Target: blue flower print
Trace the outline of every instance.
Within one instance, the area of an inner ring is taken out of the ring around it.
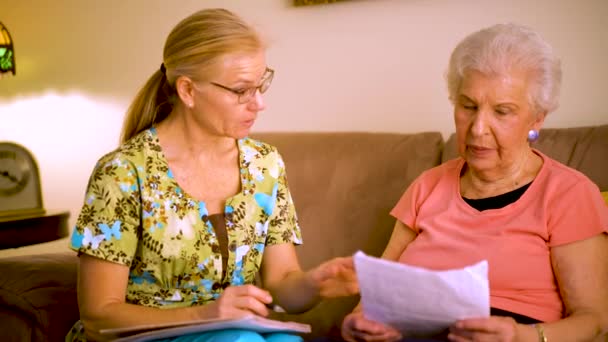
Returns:
[[[231,284],[235,286],[242,285],[245,283],[243,273],[243,261],[241,260],[237,262],[236,261],[234,271],[232,275],[232,277]]]
[[[120,240],[121,238],[121,233],[120,229],[121,225],[121,221],[120,220],[116,220],[112,226],[111,228],[106,224],[105,223],[101,223],[98,225],[101,230],[105,236],[106,240],[110,241],[113,235],[117,239],[115,240]]]
[[[243,259],[248,252],[251,246],[245,245],[239,247],[236,249],[235,264],[235,269],[232,275],[232,279],[231,281],[232,285],[244,285],[245,281],[243,273]]]
[[[76,228],[73,231],[71,238],[71,243],[72,247],[77,249],[81,248],[83,239],[84,238],[84,234],[80,234]]]
[[[122,192],[135,192],[137,189],[135,184],[133,184],[121,182],[119,185],[120,188]]]
[[[134,283],[140,285],[144,283],[145,282],[150,283],[152,284],[156,282],[155,278],[147,271],[144,271],[142,275],[140,276],[136,276],[131,274],[130,277],[133,282]]]
[[[202,271],[203,270],[206,268],[208,263],[209,263],[210,259],[211,258],[206,258],[206,259],[202,261],[197,264],[197,268]]]
[[[254,197],[259,206],[262,208],[267,215],[271,216],[275,205],[278,187],[278,183],[275,183],[274,188],[273,186],[272,194],[270,195],[263,193],[254,193]]]
[[[199,216],[202,220],[205,216],[208,216],[209,215],[208,210],[206,207],[206,206],[205,202],[201,201],[199,201],[199,206],[198,204],[199,210]]]
[[[200,281],[200,285],[204,288],[206,292],[211,292],[213,284],[213,281],[210,279],[201,279]]]
[[[263,253],[265,247],[265,244],[263,243],[259,243],[254,245],[254,249],[258,250],[260,254],[264,254]]]

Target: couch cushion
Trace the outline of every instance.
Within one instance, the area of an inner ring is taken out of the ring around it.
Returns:
[[[608,124],[596,126],[565,128],[549,128],[541,130],[539,140],[531,145],[550,157],[583,173],[593,181],[603,191],[608,190]],[[457,157],[456,143],[455,134],[452,134],[446,143],[443,156],[442,155],[442,162]]]
[[[0,312],[6,313],[10,312],[14,322],[7,320],[0,320],[0,329],[4,340],[22,340],[30,335],[32,341],[63,341],[66,334],[74,323],[79,319],[76,290],[78,257],[72,252],[57,253],[0,258],[0,274],[9,276],[0,276]]]

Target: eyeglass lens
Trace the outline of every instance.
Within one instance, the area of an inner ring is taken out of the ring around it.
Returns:
[[[245,103],[251,100],[257,90],[259,90],[261,94],[265,93],[271,85],[274,74],[273,70],[268,68],[266,73],[263,78],[262,82],[259,86],[250,88],[244,93],[239,96],[239,103]]]

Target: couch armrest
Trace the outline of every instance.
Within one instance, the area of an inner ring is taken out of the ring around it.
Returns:
[[[76,290],[78,258],[74,252],[19,256],[0,258],[0,316],[12,318],[0,320],[0,329],[3,333],[4,337],[11,341],[20,341],[31,335],[31,341],[63,341],[65,336],[71,327],[79,318]]]

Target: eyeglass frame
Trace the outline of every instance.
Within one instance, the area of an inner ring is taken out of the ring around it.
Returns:
[[[252,87],[247,88],[243,90],[239,90],[232,88],[226,86],[215,82],[210,81],[209,83],[213,85],[228,91],[238,96],[237,100],[239,104],[244,104],[250,102],[258,90],[262,94],[266,92],[269,88],[272,83],[275,71],[271,68],[267,67],[266,68],[264,75],[261,81],[260,85]],[[251,95],[247,95],[245,100],[241,100],[249,91]],[[266,85],[265,89],[261,88]]]

